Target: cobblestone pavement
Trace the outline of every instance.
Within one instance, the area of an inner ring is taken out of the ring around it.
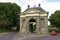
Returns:
[[[13,32],[11,33],[5,33],[1,34],[0,32],[0,40],[60,40],[60,34],[59,34],[56,36],[49,36],[51,35],[45,36],[41,36],[37,35],[39,36],[35,35],[27,35],[29,36],[18,34],[20,33]]]

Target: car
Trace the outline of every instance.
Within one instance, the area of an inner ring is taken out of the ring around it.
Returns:
[[[56,31],[52,31],[49,33],[53,36],[56,36],[57,34],[57,32]]]

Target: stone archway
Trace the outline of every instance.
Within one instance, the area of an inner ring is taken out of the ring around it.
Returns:
[[[29,32],[34,33],[36,33],[36,20],[34,19],[30,19],[29,22]]]

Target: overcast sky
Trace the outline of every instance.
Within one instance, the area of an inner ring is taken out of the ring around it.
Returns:
[[[31,5],[29,6],[33,7],[35,3],[36,6],[38,6],[38,4],[41,4],[41,7],[45,10],[49,12],[49,15],[52,15],[50,14],[57,10],[60,10],[60,0],[0,0],[0,2],[12,2],[13,3],[14,2],[21,6],[22,11],[24,11],[27,7],[27,5]]]
[[[29,6],[33,7],[35,3],[36,6],[38,6],[38,4],[41,4],[41,7],[48,12],[49,12],[49,17],[54,11],[59,10],[60,10],[60,0],[0,0],[0,2],[9,2],[14,3],[12,2],[16,3],[20,6],[21,6],[22,13],[26,8],[27,10],[27,5],[31,5]]]

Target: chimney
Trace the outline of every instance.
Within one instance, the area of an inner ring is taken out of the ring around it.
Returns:
[[[40,4],[37,5],[40,7]]]
[[[30,8],[30,5],[28,5],[28,8]]]

